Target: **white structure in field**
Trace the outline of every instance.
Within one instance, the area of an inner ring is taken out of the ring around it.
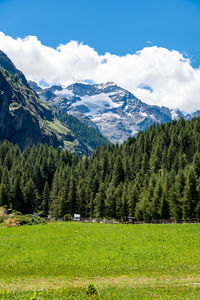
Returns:
[[[74,221],[80,221],[80,214],[74,214]]]

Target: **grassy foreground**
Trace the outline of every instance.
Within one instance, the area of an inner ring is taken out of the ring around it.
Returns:
[[[12,228],[0,227],[0,299],[82,299],[87,298],[87,286],[92,282],[97,288],[99,294],[93,298],[112,299],[148,299],[155,297],[162,299],[195,299],[200,298],[200,224],[140,225],[119,225],[72,223],[54,223],[46,225],[28,226]]]

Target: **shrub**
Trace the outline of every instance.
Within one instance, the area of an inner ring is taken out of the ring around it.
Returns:
[[[14,210],[12,210],[12,214],[17,215],[22,215],[22,213],[18,211]]]
[[[9,217],[11,218],[7,218],[5,221],[6,227],[15,227],[19,225],[18,220],[15,219],[17,218]]]
[[[11,217],[6,220],[6,222],[5,222],[7,227],[19,226],[28,225],[46,224],[47,222],[43,219],[38,216],[30,215],[16,215],[18,216]]]
[[[98,293],[97,289],[94,284],[89,284],[87,288],[86,294],[89,295],[98,295]]]
[[[1,208],[0,206],[0,216],[5,216],[7,213],[6,207],[2,206]]]
[[[70,221],[72,218],[71,214],[65,214],[64,217],[64,221]]]
[[[14,217],[18,220],[20,226],[21,225],[33,225],[42,224],[46,224],[46,221],[40,217],[39,216],[29,215],[20,215],[22,216],[18,216]]]
[[[0,215],[0,223],[3,223],[5,221],[5,217]]]

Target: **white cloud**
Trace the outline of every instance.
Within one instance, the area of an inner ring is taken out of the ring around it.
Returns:
[[[123,56],[119,56],[108,53],[104,55],[100,55],[92,48],[76,41],[72,41],[64,45],[59,45],[56,49],[45,46],[34,36],[25,37],[24,39],[20,38],[15,39],[0,32],[0,49],[4,51],[11,59],[15,64],[18,69],[22,70],[26,77],[39,83],[42,80],[50,84],[59,84],[66,86],[77,81],[93,81],[98,83],[109,81],[113,81],[120,86],[129,90],[146,103],[166,106],[172,108],[179,108],[185,111],[190,112],[200,108],[200,69],[195,69],[191,66],[190,61],[177,51],[155,46],[147,47],[136,53]]]

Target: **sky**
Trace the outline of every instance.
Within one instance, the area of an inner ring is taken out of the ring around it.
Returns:
[[[22,0],[0,0],[0,47],[13,61],[18,69],[23,71],[27,78],[40,83],[67,85],[77,81],[86,82],[101,82],[112,81],[134,93],[139,98],[146,103],[167,106],[171,108],[179,108],[184,111],[191,112],[200,108],[200,0],[85,0],[33,0],[28,1]]]

